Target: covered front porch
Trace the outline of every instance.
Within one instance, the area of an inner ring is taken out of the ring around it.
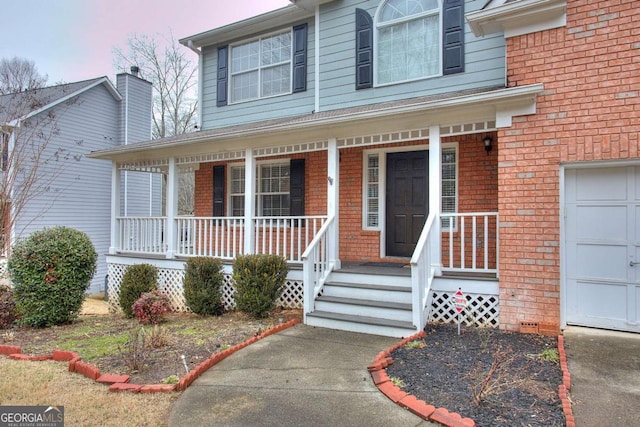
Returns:
[[[510,123],[507,104],[521,113],[536,91],[504,91],[493,106],[487,107],[477,95],[449,106],[435,105],[381,112],[375,117],[346,114],[338,122],[335,115],[314,114],[301,128],[299,118],[287,124],[248,126],[236,133],[203,131],[184,137],[146,143],[92,156],[113,160],[111,249],[107,261],[114,266],[139,262],[153,262],[174,270],[165,280],[181,282],[180,267],[188,256],[212,256],[229,262],[240,254],[261,253],[283,255],[292,267],[288,286],[299,289],[306,324],[403,337],[423,328],[428,319],[449,321],[454,313],[449,296],[462,286],[474,311],[465,321],[496,326],[498,322],[499,237],[500,221],[497,209],[497,128]],[[120,206],[123,170],[162,174],[166,183],[163,216],[124,216]],[[192,215],[178,214],[178,176],[187,169],[195,174],[195,207]],[[397,197],[406,177],[397,173],[405,157],[427,172],[410,173],[407,179],[417,183],[401,197]],[[408,198],[402,209],[393,208],[396,199]],[[181,283],[172,284],[173,293],[178,294]],[[484,95],[495,97],[497,90]],[[118,274],[109,276],[116,283]]]

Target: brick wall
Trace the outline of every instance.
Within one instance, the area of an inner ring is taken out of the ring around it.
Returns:
[[[286,156],[269,157],[268,160],[283,158],[294,159],[305,158],[305,215],[326,215],[327,181],[327,151],[319,151]],[[195,189],[194,216],[211,216],[213,212],[213,167],[219,165],[233,165],[232,162],[214,162],[201,164],[200,169],[195,172]],[[227,206],[228,200],[226,196],[227,187],[225,185],[225,212],[227,212]],[[258,158],[258,162],[264,159]],[[228,174],[228,169],[224,171]]]
[[[362,199],[363,147],[341,150],[340,173],[340,258],[344,261],[373,261],[380,260],[380,231],[362,230]],[[476,134],[455,137],[443,138],[442,143],[459,142],[458,181],[458,212],[497,211],[497,154],[495,149],[487,155],[482,142],[485,134]],[[394,144],[393,147],[425,144],[429,141],[415,141],[401,144]],[[387,145],[365,148],[369,149],[390,147]],[[496,134],[491,134],[495,145]]]
[[[498,201],[501,218],[500,243],[500,324],[504,329],[517,329],[520,321],[539,322],[542,329],[558,330],[560,321],[559,164],[566,162],[637,158],[640,109],[640,9],[635,0],[613,1],[567,1],[567,27],[507,39],[507,69],[509,87],[543,82],[545,91],[537,100],[537,111],[535,115],[517,118],[510,129],[500,129],[498,137]]]

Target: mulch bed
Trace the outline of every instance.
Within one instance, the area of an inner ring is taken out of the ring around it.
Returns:
[[[388,377],[403,381],[402,390],[435,407],[443,407],[464,417],[473,419],[478,427],[511,427],[518,426],[545,427],[562,426],[566,424],[558,394],[558,387],[562,382],[562,373],[558,363],[546,360],[540,356],[545,350],[557,349],[557,338],[530,334],[523,334],[486,328],[462,327],[460,336],[457,335],[457,326],[448,324],[429,324],[425,329],[426,335],[424,348],[402,347],[392,353],[393,363],[387,369]],[[479,396],[482,384],[486,384],[484,395],[480,395],[479,403],[474,403],[474,395]]]

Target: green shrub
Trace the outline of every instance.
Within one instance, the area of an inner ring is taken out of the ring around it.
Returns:
[[[219,259],[207,257],[194,257],[188,259],[186,264],[185,275],[183,283],[186,302],[189,308],[195,313],[201,315],[219,315],[223,313],[224,309],[224,305],[222,299],[222,288],[224,281],[224,277],[222,267],[222,263]]]
[[[127,317],[133,317],[132,305],[140,298],[143,293],[157,290],[158,271],[155,266],[148,264],[136,264],[128,267],[127,268],[121,282],[119,293],[119,303],[122,310]]]
[[[12,249],[8,265],[13,280],[16,309],[22,324],[35,327],[46,327],[66,323],[76,318],[81,308],[88,288],[96,268],[97,254],[91,241],[85,233],[71,228],[59,226],[34,232],[25,239],[16,243]]]
[[[16,320],[16,315],[15,300],[12,289],[6,286],[0,285],[0,329],[7,329],[11,327]]]
[[[157,325],[162,322],[164,318],[164,314],[171,311],[170,302],[168,296],[157,290],[153,291],[147,292],[141,294],[140,298],[136,300],[132,306],[132,310],[133,314],[141,324],[148,325]]]
[[[233,276],[236,287],[234,298],[238,309],[257,318],[266,317],[271,310],[275,308],[275,302],[281,295],[288,271],[288,266],[284,257],[274,255],[243,255],[237,257],[233,263]]]

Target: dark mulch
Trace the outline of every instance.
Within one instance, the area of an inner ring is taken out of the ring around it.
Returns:
[[[558,394],[558,386],[563,382],[559,363],[546,360],[540,356],[545,350],[557,349],[557,338],[503,331],[497,329],[461,327],[461,336],[457,336],[457,325],[431,324],[424,328],[427,334],[424,348],[413,348],[403,347],[391,353],[394,363],[387,368],[388,377],[401,379],[404,384],[402,390],[436,407],[442,407],[474,420],[479,427],[514,426],[541,427],[562,426],[566,424]],[[473,387],[479,388],[483,384],[488,384],[487,391],[478,404],[474,403]]]

